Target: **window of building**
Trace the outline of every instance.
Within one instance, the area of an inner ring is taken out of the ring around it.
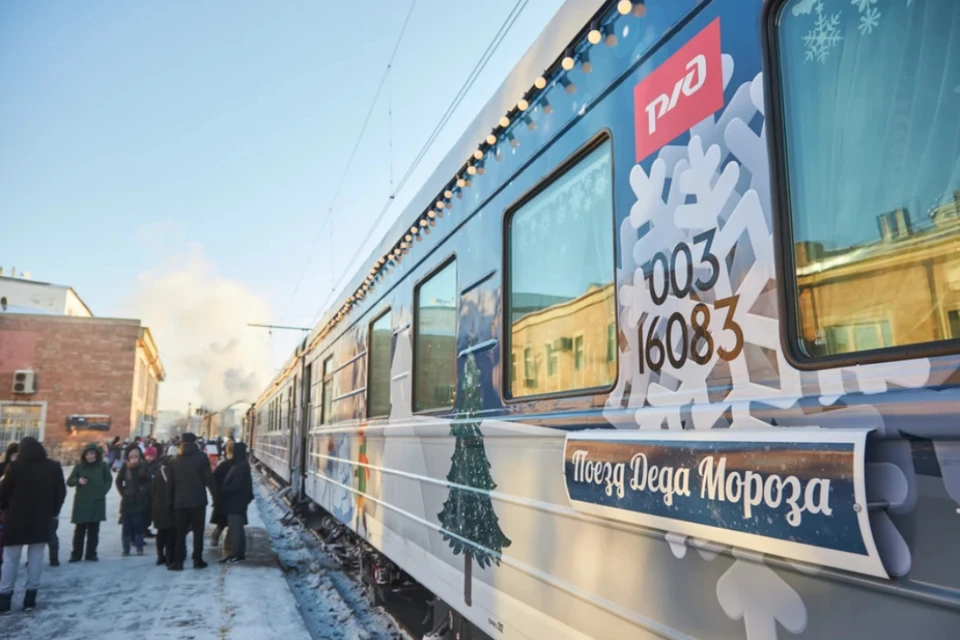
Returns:
[[[324,359],[322,367],[321,415],[321,424],[330,424],[332,415],[333,385],[333,356],[331,355]]]
[[[607,328],[607,355],[606,359],[608,363],[615,361],[618,352],[617,345],[617,329],[615,323],[610,323]]]
[[[960,338],[960,310],[957,309],[949,310],[947,315],[950,334],[951,337],[956,338]]]
[[[960,275],[960,254],[953,248],[960,237],[960,124],[960,4],[954,0],[885,3],[880,11],[870,2],[846,2],[828,10],[802,11],[807,0],[786,0],[776,18],[785,156],[786,242],[791,243],[793,277],[784,285],[790,313],[791,352],[807,359],[932,343],[956,336],[945,311],[958,305],[960,298],[951,285]],[[825,18],[832,30],[826,39],[811,36]],[[891,356],[878,351],[861,357],[867,360]],[[862,323],[864,314],[884,321]]]
[[[368,352],[367,413],[368,417],[380,417],[389,415],[391,406],[390,387],[392,336],[391,315],[388,310],[370,324]]]
[[[508,347],[524,351],[524,378],[519,380],[512,369],[506,385],[512,398],[546,393],[605,388],[614,383],[617,374],[615,360],[604,362],[607,351],[607,326],[616,324],[614,248],[614,221],[611,146],[609,139],[603,139],[562,168],[530,197],[520,202],[507,218],[508,290]],[[537,379],[536,368],[527,349],[540,344],[552,345],[546,366],[547,377],[555,370],[560,379],[551,383]],[[587,360],[605,363],[574,379],[563,371],[581,370]]]
[[[418,286],[415,292],[415,301],[414,406],[416,412],[450,407],[454,405],[456,390],[456,355],[457,301],[458,296],[456,262],[452,260]]]
[[[31,436],[42,442],[44,431],[44,410],[45,406],[43,403],[15,404],[4,402],[0,402],[0,448],[5,448],[7,443],[18,442],[24,437]]]
[[[575,337],[573,341],[574,358],[573,361],[575,371],[582,371],[584,364],[584,335],[581,334]]]
[[[545,347],[547,374],[549,376],[556,376],[558,369],[558,354],[551,343],[547,343]]]

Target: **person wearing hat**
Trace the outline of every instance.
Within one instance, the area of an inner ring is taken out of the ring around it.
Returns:
[[[176,532],[174,563],[168,568],[173,571],[182,571],[186,557],[186,537],[189,531],[193,537],[193,565],[196,570],[209,566],[203,560],[203,543],[206,507],[208,503],[207,492],[213,493],[214,489],[209,459],[196,443],[196,435],[185,432],[178,456],[171,463],[168,490],[169,503],[174,508]]]
[[[158,457],[158,450],[153,444],[149,444],[144,450],[143,455],[152,486],[153,482],[160,470],[161,465],[161,461]],[[148,510],[144,533],[144,538],[155,538],[156,536],[150,529],[152,522],[152,488],[150,494],[150,509]]]

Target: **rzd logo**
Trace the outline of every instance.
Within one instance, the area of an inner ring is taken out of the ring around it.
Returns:
[[[643,160],[708,116],[723,107],[722,66],[720,44],[720,22],[718,17],[636,86],[634,92],[636,141],[636,157],[638,162]]]

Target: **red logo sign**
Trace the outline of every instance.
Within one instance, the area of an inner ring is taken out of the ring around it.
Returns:
[[[638,84],[634,90],[636,142],[636,159],[641,161],[723,106],[722,66],[720,40],[720,21],[718,17]]]

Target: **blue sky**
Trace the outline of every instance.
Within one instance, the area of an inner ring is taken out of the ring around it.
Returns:
[[[160,347],[170,374],[191,375],[179,366],[219,338],[215,322],[200,323],[207,290],[219,289],[219,313],[232,319],[236,340],[254,350],[270,349],[268,377],[290,352],[296,333],[248,340],[247,320],[307,325],[389,194],[387,106],[392,104],[394,176],[402,175],[516,1],[457,2],[418,0],[391,74],[334,211],[335,242],[326,230],[313,255],[308,256],[407,10],[408,1],[335,2],[87,1],[2,2],[0,19],[0,266],[29,270],[36,279],[74,286],[97,316],[142,316],[146,323],[162,324]],[[563,0],[532,0],[380,227],[385,229],[560,6]],[[160,404],[178,407],[196,384],[169,379]],[[306,273],[296,299],[290,297],[302,271]],[[195,326],[196,331],[187,347],[179,342]],[[189,296],[197,297],[188,312],[180,310]]]

